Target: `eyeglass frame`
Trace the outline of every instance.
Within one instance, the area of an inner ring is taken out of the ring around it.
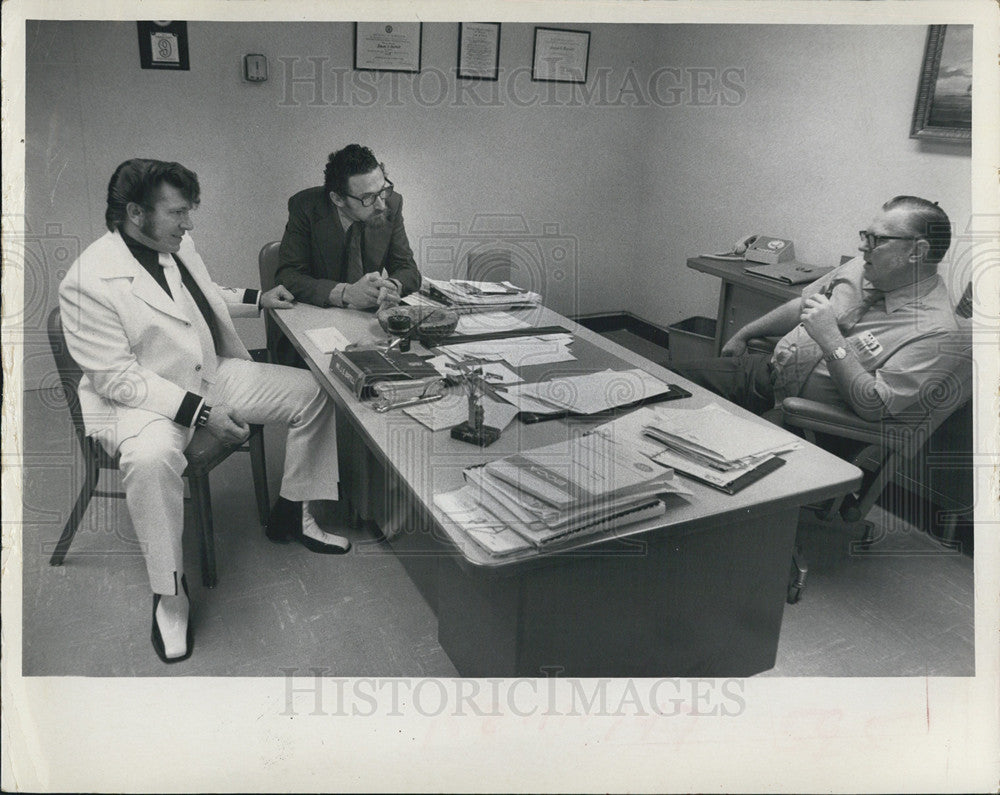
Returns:
[[[383,174],[386,185],[378,191],[373,193],[364,194],[371,199],[367,203],[365,198],[352,195],[347,193],[343,194],[343,198],[352,198],[358,201],[363,207],[368,208],[373,206],[380,197],[386,202],[394,191],[394,184]]]
[[[859,230],[858,233],[862,241],[870,250],[874,250],[883,244],[883,242],[890,240],[903,240],[916,241],[924,238],[921,236],[906,236],[878,235],[866,230]]]

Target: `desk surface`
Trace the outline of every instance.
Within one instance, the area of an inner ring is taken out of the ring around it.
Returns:
[[[754,264],[741,260],[737,261],[719,260],[703,257],[695,257],[687,259],[687,266],[692,269],[720,277],[724,280],[784,301],[801,297],[802,289],[806,284],[792,285],[787,285],[777,281],[751,275],[744,272],[745,266]]]
[[[467,563],[478,568],[507,568],[564,551],[568,548],[542,553],[531,551],[501,559],[493,558],[471,541],[433,505],[433,494],[455,489],[463,485],[462,469],[523,450],[531,449],[566,439],[580,421],[553,420],[533,425],[511,422],[498,441],[485,450],[450,438],[448,430],[433,432],[400,411],[378,413],[357,398],[329,369],[330,354],[321,353],[306,334],[307,330],[336,326],[351,342],[384,337],[372,313],[299,304],[292,309],[271,312],[273,317],[303,356],[324,387],[342,410],[346,410],[364,439],[379,461],[395,470],[425,510],[432,515]],[[787,455],[787,463],[782,468],[735,495],[728,495],[684,479],[683,483],[692,493],[691,497],[670,497],[666,516],[614,531],[614,538],[633,536],[662,528],[685,533],[745,518],[751,510],[766,515],[843,494],[858,484],[861,470],[804,441],[801,448]],[[561,325],[573,332],[581,360],[547,367],[564,372],[585,363],[587,369],[639,367],[668,383],[679,384],[692,392],[692,397],[671,405],[695,408],[712,401],[726,402],[636,354],[545,308],[521,314],[535,325]],[[575,550],[606,541],[609,535],[597,533],[580,540],[571,547]],[[767,422],[730,404],[729,409],[756,422]]]

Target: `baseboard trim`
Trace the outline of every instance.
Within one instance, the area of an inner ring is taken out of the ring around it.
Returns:
[[[669,348],[668,330],[634,315],[626,311],[621,312],[581,315],[571,318],[576,322],[593,331],[600,333],[611,331],[625,330],[666,349]]]

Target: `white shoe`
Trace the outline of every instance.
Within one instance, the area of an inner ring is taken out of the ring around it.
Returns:
[[[298,539],[308,550],[322,554],[343,554],[349,551],[351,547],[350,541],[342,536],[326,532],[320,527],[311,511],[309,502],[303,502],[302,525],[302,534]]]

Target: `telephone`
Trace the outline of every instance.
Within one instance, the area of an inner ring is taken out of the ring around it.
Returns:
[[[775,264],[787,261],[794,260],[794,246],[792,241],[759,234],[751,234],[736,241],[731,252],[714,254],[705,256],[712,259],[729,260],[743,260],[765,264]]]

